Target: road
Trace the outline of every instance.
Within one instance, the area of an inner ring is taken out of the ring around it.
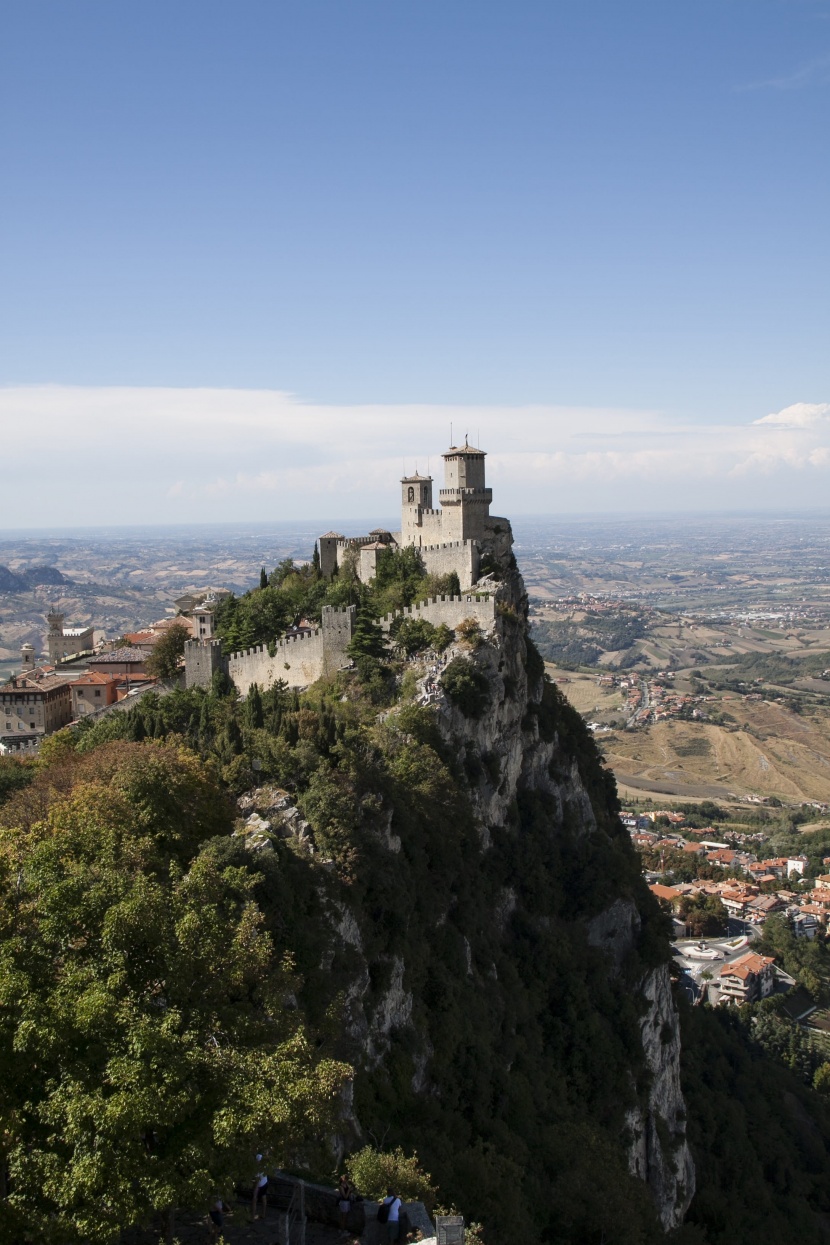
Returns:
[[[712,981],[717,981],[722,967],[745,953],[751,946],[752,942],[760,936],[760,927],[735,919],[729,919],[728,932],[725,937],[696,938],[676,937],[672,945],[676,964],[683,970],[686,989],[693,1001],[704,985],[703,972],[709,972]],[[710,959],[701,959],[689,956],[688,952],[701,944],[716,954]],[[686,929],[682,922],[675,921],[675,935]]]
[[[641,677],[640,686],[642,693],[642,701],[626,720],[626,727],[630,727],[634,726],[638,715],[644,710],[648,709],[650,704],[648,683],[646,677]]]

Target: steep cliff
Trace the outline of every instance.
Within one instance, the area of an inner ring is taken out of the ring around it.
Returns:
[[[630,1242],[654,1239],[681,1221],[694,1189],[694,1168],[685,1137],[685,1110],[679,1084],[679,1026],[670,991],[664,926],[617,816],[615,788],[582,721],[549,682],[528,634],[526,599],[506,520],[493,520],[486,557],[497,593],[497,615],[491,632],[454,645],[440,677],[433,658],[413,658],[402,682],[410,694],[340,744],[330,763],[317,769],[293,802],[262,793],[243,802],[249,830],[262,845],[263,819],[271,818],[275,844],[295,844],[270,887],[304,978],[303,1004],[322,1023],[335,1024],[337,1050],[357,1067],[349,1142],[370,1138],[415,1149],[445,1192],[506,1243],[610,1238]],[[451,694],[448,660],[477,689],[473,700]]]

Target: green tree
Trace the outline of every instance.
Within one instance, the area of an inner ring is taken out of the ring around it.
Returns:
[[[345,1164],[349,1179],[361,1194],[374,1200],[382,1200],[390,1189],[407,1201],[422,1200],[430,1213],[435,1209],[438,1193],[429,1175],[421,1168],[417,1154],[406,1155],[401,1147],[386,1152],[367,1146],[348,1158]]]
[[[268,587],[268,576],[266,571],[264,567],[261,568],[259,585],[260,591]]]
[[[248,727],[252,729],[258,729],[263,727],[264,723],[263,705],[261,693],[257,684],[253,683],[249,689],[245,704],[245,716]]]
[[[489,700],[490,690],[486,675],[469,659],[460,656],[453,659],[447,666],[441,678],[441,687],[466,717],[477,718],[483,714]]]
[[[321,573],[321,563],[318,542],[315,541],[313,554],[312,557],[312,566],[316,577],[319,578]]]
[[[183,655],[185,644],[191,637],[188,628],[182,623],[174,623],[157,639],[146,661],[146,667],[149,674],[162,679],[170,679],[176,675],[180,659]]]
[[[276,1163],[312,1150],[330,1124],[348,1069],[314,1054],[295,1010],[286,1011],[281,1002],[294,984],[290,965],[277,958],[245,868],[224,866],[207,838],[216,827],[211,778],[186,753],[150,745],[113,745],[76,762],[76,782],[69,792],[53,797],[46,816],[33,826],[8,825],[0,833],[0,1055],[4,1072],[0,1094],[0,1144],[11,1181],[5,1209],[20,1241],[114,1242],[123,1228],[157,1217],[170,1241],[174,1207],[204,1205],[210,1195],[251,1177],[256,1149],[267,1145]],[[193,777],[205,781],[205,794],[194,802]],[[193,857],[187,848],[201,837],[202,845]],[[148,782],[141,753],[154,773]],[[162,784],[159,763],[173,783]]]
[[[386,641],[382,629],[366,603],[361,603],[357,608],[352,636],[347,649],[347,655],[357,662],[365,658],[380,660],[386,655]]]
[[[718,895],[701,894],[682,896],[679,907],[679,915],[689,928],[690,935],[694,937],[713,936],[725,933],[728,927],[728,913]]]

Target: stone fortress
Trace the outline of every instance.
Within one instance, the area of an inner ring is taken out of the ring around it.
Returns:
[[[485,452],[468,444],[466,437],[463,445],[451,447],[444,455],[444,487],[439,492],[440,508],[433,508],[433,477],[416,474],[401,479],[401,530],[393,533],[378,528],[364,536],[348,538],[334,531],[319,537],[320,569],[326,578],[337,573],[348,557],[361,581],[367,583],[376,575],[377,559],[383,550],[417,546],[427,573],[438,575],[458,574],[461,596],[435,598],[402,612],[439,624],[443,622],[452,628],[465,618],[476,618],[484,630],[492,626],[495,615],[494,587],[488,575],[480,576],[483,553],[502,545],[510,523],[489,514],[493,491],[485,483]],[[209,612],[200,611],[199,637],[185,645],[185,686],[210,686],[215,671],[224,670],[244,696],[254,682],[264,689],[281,679],[290,687],[303,687],[350,664],[347,651],[353,630],[355,607],[342,610],[324,607],[320,627],[236,653],[224,654],[221,641],[212,636]],[[396,615],[389,615],[380,622],[388,632]]]

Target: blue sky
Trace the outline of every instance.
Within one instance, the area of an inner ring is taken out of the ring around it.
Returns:
[[[270,418],[308,424],[307,438],[267,446],[274,489],[226,495],[227,516],[275,518],[279,495],[293,496],[278,471],[331,466],[325,429],[387,412],[395,432],[378,461],[441,451],[430,439],[449,411],[487,428],[494,461],[527,451],[555,455],[575,428],[639,437],[635,452],[658,451],[665,436],[700,434],[700,449],[748,434],[745,455],[757,455],[755,421],[796,407],[795,428],[809,406],[812,441],[764,467],[768,500],[815,505],[830,494],[830,229],[830,0],[294,0],[174,0],[4,1],[0,17],[0,408],[9,449],[26,448],[19,426],[42,445],[72,417],[82,441],[137,415],[169,420],[168,462],[114,490],[101,521],[139,520],[142,501],[171,522],[222,477],[249,479],[253,468],[236,444],[250,429],[229,401],[214,453],[192,468],[188,449],[193,390],[273,393]],[[564,509],[602,506],[607,484],[587,471]],[[546,509],[544,487],[527,497],[508,470],[504,500],[533,510]],[[723,477],[706,472],[698,501],[723,508]],[[80,501],[57,475],[54,503],[67,520]],[[382,503],[370,469],[354,501]],[[752,489],[732,476],[736,504],[752,504]],[[0,526],[16,526],[18,501],[11,492]],[[179,407],[158,393],[181,390]]]

